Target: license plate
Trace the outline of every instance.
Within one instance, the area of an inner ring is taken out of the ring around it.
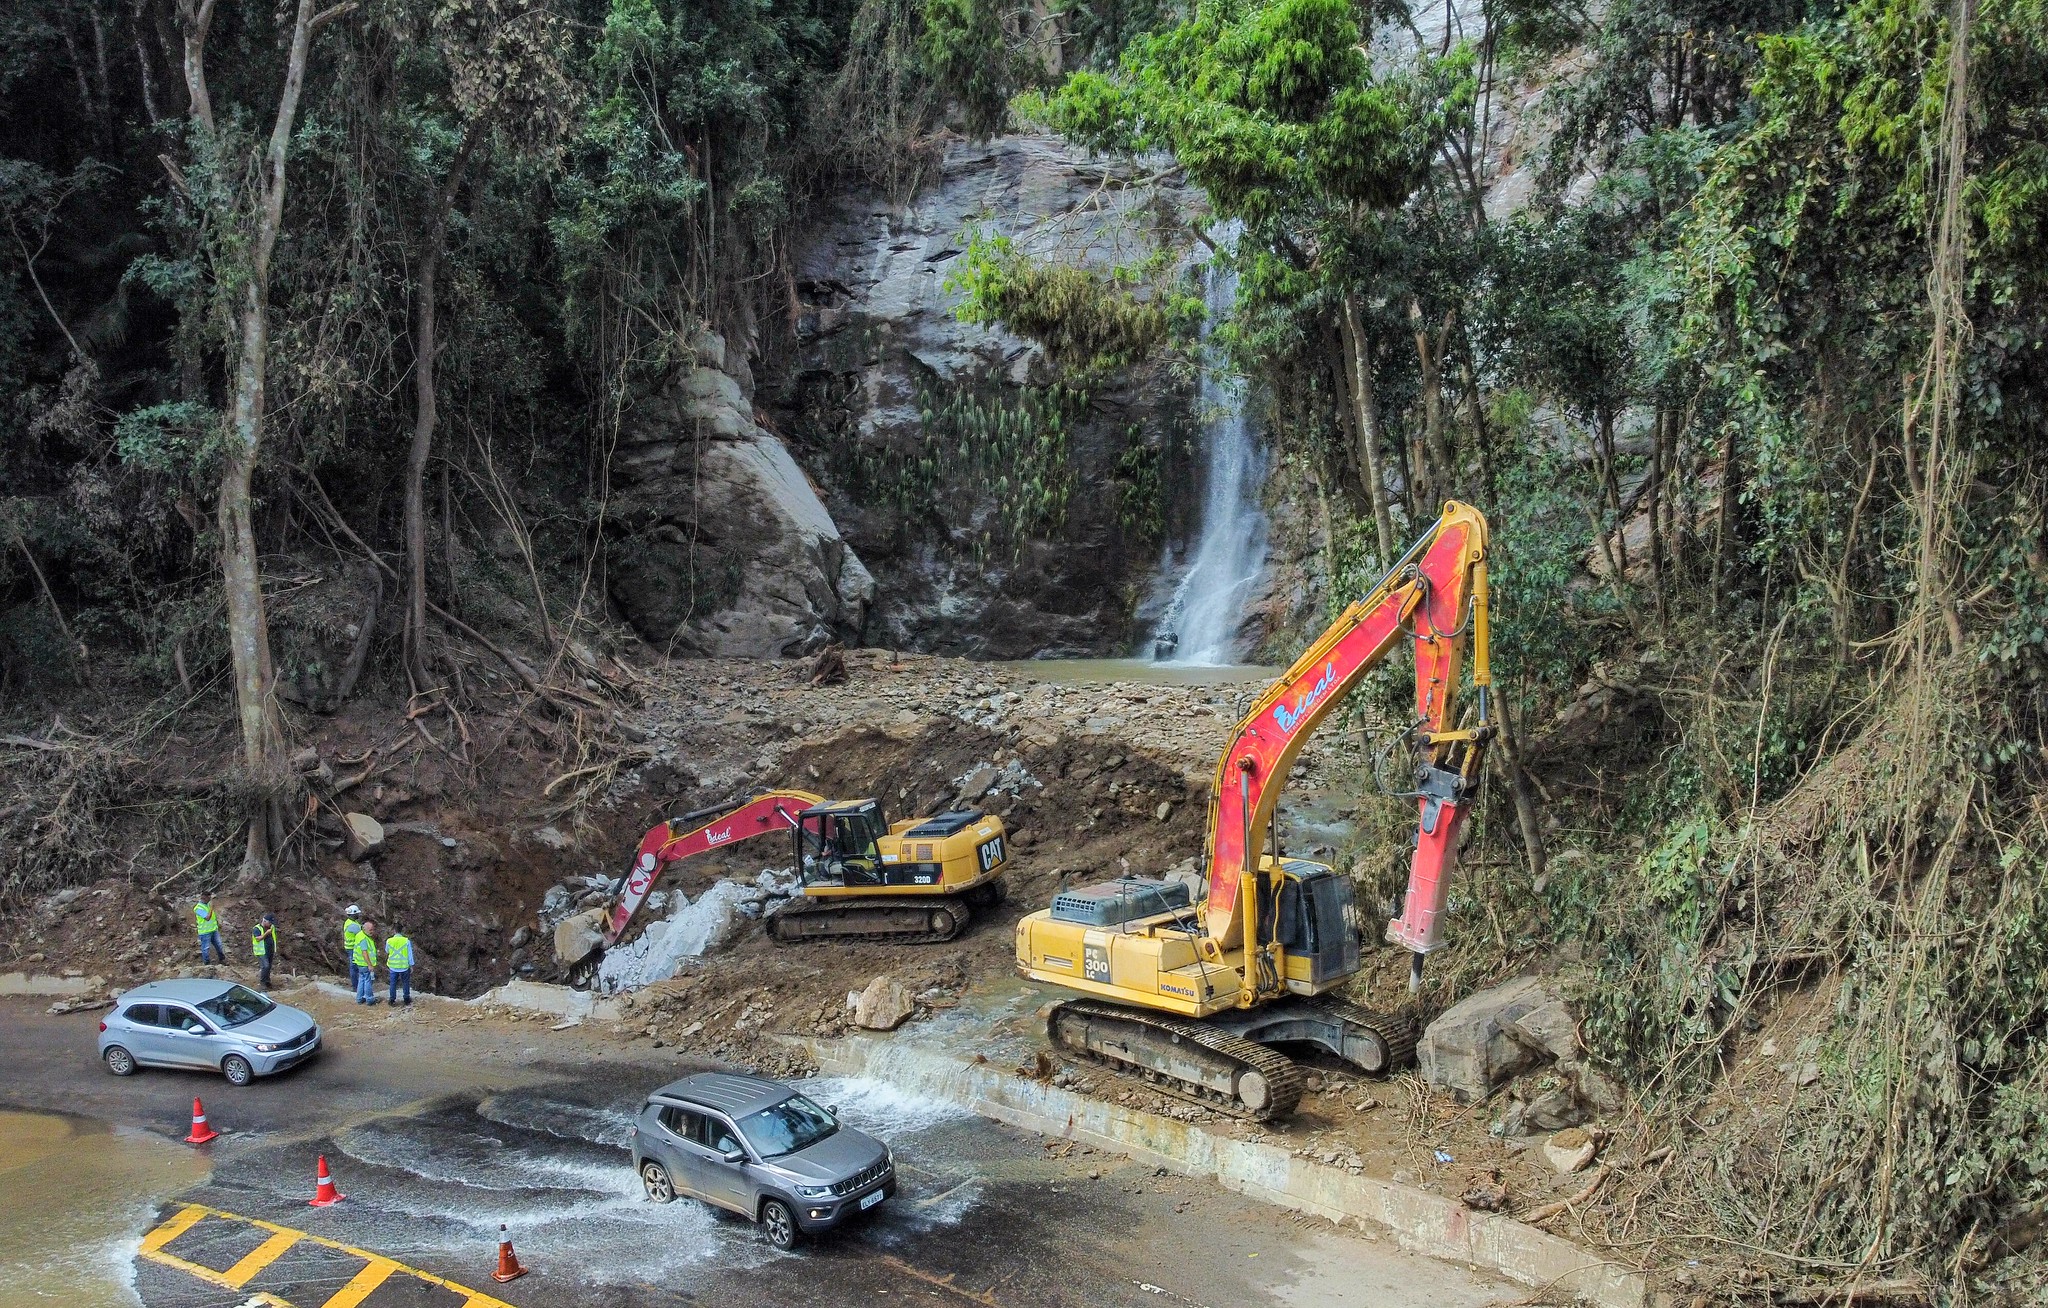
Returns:
[[[885,1191],[877,1190],[862,1198],[858,1204],[858,1210],[865,1210],[879,1204],[885,1198]]]

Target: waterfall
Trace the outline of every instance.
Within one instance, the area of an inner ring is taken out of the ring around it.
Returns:
[[[1238,633],[1264,567],[1268,526],[1259,500],[1266,463],[1246,420],[1242,384],[1234,384],[1209,340],[1215,325],[1230,314],[1236,293],[1236,276],[1213,258],[1205,273],[1204,364],[1200,387],[1205,484],[1200,522],[1187,567],[1159,623],[1154,640],[1154,659],[1178,664],[1226,665],[1239,662]],[[1213,232],[1218,248],[1234,248],[1241,226],[1233,220]]]

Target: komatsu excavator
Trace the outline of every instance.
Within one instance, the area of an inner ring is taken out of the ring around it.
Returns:
[[[1411,988],[1419,984],[1422,958],[1436,946],[1462,821],[1478,785],[1483,753],[1494,732],[1489,705],[1487,522],[1475,508],[1454,501],[1366,597],[1352,604],[1250,709],[1218,762],[1206,839],[1207,895],[1197,909],[1185,883],[1134,878],[1066,891],[1016,926],[1016,960],[1022,975],[1088,995],[1057,1004],[1047,1017],[1053,1045],[1139,1075],[1176,1094],[1254,1121],[1284,1118],[1299,1100],[1305,1077],[1277,1045],[1317,1045],[1364,1073],[1387,1073],[1413,1055],[1413,1025],[1331,997],[1360,967],[1361,934],[1350,879],[1326,865],[1284,855],[1278,847],[1277,803],[1296,756],[1321,722],[1403,639],[1412,642],[1416,664],[1415,787],[1419,825],[1402,916],[1388,925],[1387,938],[1412,951]],[[1475,723],[1458,729],[1458,689],[1469,642],[1476,702]]]
[[[771,938],[783,944],[838,936],[928,943],[952,939],[967,926],[974,912],[1002,902],[1008,839],[1001,818],[970,809],[888,823],[874,798],[833,801],[799,790],[777,790],[698,810],[656,825],[644,834],[630,868],[611,887],[607,904],[593,913],[596,939],[579,957],[561,959],[575,981],[589,978],[604,950],[617,943],[663,872],[672,864],[710,850],[773,833],[790,834],[802,891],[766,920]]]

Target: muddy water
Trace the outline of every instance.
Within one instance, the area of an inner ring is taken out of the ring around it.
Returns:
[[[98,1308],[141,1303],[131,1284],[135,1251],[163,1200],[206,1179],[210,1168],[201,1152],[137,1131],[51,1115],[0,1112],[0,1308],[63,1304],[64,1308]]]

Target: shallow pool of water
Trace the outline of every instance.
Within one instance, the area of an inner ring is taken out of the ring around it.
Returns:
[[[30,1305],[92,1306],[140,1303],[133,1286],[133,1263],[140,1242],[164,1200],[206,1179],[210,1169],[203,1153],[144,1132],[51,1115],[0,1112],[0,1308],[26,1308]]]
[[[994,664],[1009,672],[1047,682],[1067,684],[1102,683],[1133,683],[1205,686],[1271,682],[1285,669],[1256,665],[1203,665],[1164,663],[1138,658],[1100,658],[1096,659],[1055,659],[1010,661]]]

